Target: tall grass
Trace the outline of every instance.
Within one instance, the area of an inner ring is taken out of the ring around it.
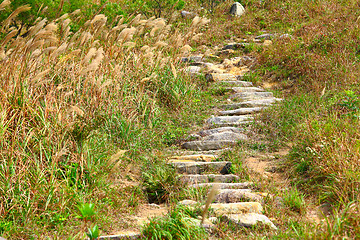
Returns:
[[[118,15],[115,21],[109,23],[105,15],[99,14],[88,20],[78,31],[72,32],[71,25],[78,22],[75,15],[66,14],[50,22],[45,19],[37,19],[34,24],[19,34],[20,28],[6,24],[20,12],[28,9],[24,7],[10,15],[3,25],[1,32],[4,36],[0,41],[0,135],[0,215],[4,222],[13,223],[13,229],[8,234],[16,238],[26,238],[37,232],[43,233],[52,229],[58,229],[66,221],[68,225],[73,219],[70,215],[77,203],[85,202],[90,199],[101,200],[106,192],[108,183],[104,182],[109,172],[109,157],[114,149],[146,149],[149,145],[141,145],[147,136],[143,129],[151,129],[158,126],[160,109],[175,111],[181,108],[194,87],[187,76],[170,66],[178,66],[177,58],[188,49],[187,45],[200,28],[209,22],[206,18],[195,18],[185,31],[178,31],[163,19],[157,18],[144,19],[140,14],[130,20]],[[55,211],[63,221],[57,222],[46,221],[53,219]],[[4,231],[0,227],[0,234]]]

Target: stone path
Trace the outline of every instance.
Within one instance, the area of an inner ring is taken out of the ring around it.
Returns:
[[[179,156],[174,156],[169,159],[168,163],[177,168],[178,172],[182,174],[181,179],[183,182],[187,183],[189,188],[212,187],[216,186],[218,189],[214,202],[210,205],[212,216],[217,217],[212,219],[221,218],[240,226],[245,227],[255,226],[259,221],[273,229],[277,229],[275,225],[263,213],[263,207],[262,205],[267,194],[257,192],[254,188],[254,184],[249,182],[239,182],[239,177],[231,173],[231,162],[217,161],[217,155],[214,155],[212,151],[208,153],[205,151],[228,149],[239,141],[248,141],[245,128],[253,120],[253,116],[272,104],[281,100],[274,97],[272,92],[268,92],[264,89],[255,86],[250,82],[242,81],[243,77],[250,69],[242,63],[249,61],[248,57],[228,59],[224,60],[222,64],[215,64],[202,62],[202,58],[198,56],[190,58],[194,61],[190,64],[198,66],[197,71],[203,70],[206,74],[206,79],[214,84],[220,84],[227,89],[231,89],[233,93],[229,98],[226,104],[218,106],[221,110],[215,113],[216,114],[207,120],[203,130],[191,135],[192,139],[196,140],[183,143],[182,148],[194,151],[201,151],[201,154],[195,155],[192,154]],[[193,65],[187,68],[192,69]]]
[[[268,217],[263,214],[264,200],[269,194],[257,192],[254,184],[250,182],[241,182],[239,177],[231,173],[232,163],[227,161],[219,161],[218,157],[224,149],[229,149],[240,141],[248,141],[247,128],[255,116],[265,108],[281,100],[274,97],[273,93],[259,87],[254,86],[251,82],[243,81],[243,75],[250,71],[245,64],[253,60],[248,57],[238,57],[230,59],[226,59],[221,63],[217,64],[204,62],[202,56],[191,56],[180,60],[189,64],[185,71],[193,75],[205,73],[206,79],[214,84],[219,84],[233,92],[225,104],[217,106],[213,116],[208,119],[202,130],[189,137],[194,140],[183,143],[181,147],[186,150],[179,155],[169,157],[167,163],[175,167],[180,175],[180,180],[190,188],[196,189],[203,188],[211,189],[216,186],[217,192],[213,202],[210,206],[210,221],[215,222],[220,219],[242,227],[252,227],[260,222],[276,230],[277,228]],[[135,239],[137,238],[126,233],[123,237],[119,235],[103,237],[100,239]],[[200,204],[192,200],[182,200],[179,204],[191,205]],[[212,223],[208,221],[204,227],[208,229]],[[224,49],[230,48],[228,44]]]

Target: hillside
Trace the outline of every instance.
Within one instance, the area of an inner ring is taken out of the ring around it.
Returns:
[[[0,236],[6,239],[91,239],[110,235],[149,239],[360,239],[359,209],[360,155],[359,115],[360,3],[356,1],[277,1],[257,0],[241,1],[239,17],[229,12],[235,2],[225,1],[87,1],[5,1],[0,4],[0,78]]]

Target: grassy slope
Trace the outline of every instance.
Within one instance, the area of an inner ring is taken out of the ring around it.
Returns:
[[[124,47],[105,43],[100,33],[98,44],[91,40],[86,44],[80,45],[78,41],[74,48],[63,52],[51,59],[49,55],[31,56],[35,49],[43,49],[48,46],[59,46],[66,41],[66,31],[53,34],[61,41],[53,43],[51,38],[43,45],[33,47],[25,57],[20,53],[28,50],[19,44],[21,52],[10,53],[10,58],[0,63],[7,68],[2,72],[1,117],[2,128],[1,153],[1,176],[0,231],[14,238],[31,238],[31,236],[74,235],[82,236],[84,229],[97,223],[103,231],[112,230],[112,224],[125,224],[118,219],[134,212],[146,198],[136,183],[142,162],[148,162],[150,166],[163,156],[154,157],[151,151],[175,143],[189,130],[193,122],[201,123],[200,109],[206,109],[208,95],[201,94],[201,79],[197,82],[187,78],[158,63],[149,66],[147,61],[140,70],[132,59],[126,58],[128,53],[144,57],[139,49],[146,44],[152,46],[157,40],[150,38],[147,43],[134,37],[137,46],[128,50]],[[315,194],[318,202],[330,202],[341,209],[337,223],[331,221],[326,228],[313,229],[294,222],[284,223],[284,232],[277,238],[324,238],[345,236],[356,237],[359,233],[356,220],[356,207],[345,208],[350,202],[358,199],[359,185],[358,117],[359,112],[358,87],[357,80],[359,76],[358,62],[359,28],[357,19],[360,13],[357,1],[245,1],[247,14],[239,19],[226,15],[230,1],[219,5],[212,17],[212,27],[204,28],[200,41],[192,44],[213,46],[231,38],[249,38],[265,31],[292,34],[292,40],[274,40],[272,47],[248,50],[260,60],[250,79],[256,82],[273,82],[288,99],[283,104],[262,114],[265,124],[257,129],[277,144],[270,147],[275,148],[289,142],[294,144],[284,169],[297,186],[308,194]],[[85,76],[78,74],[90,64],[83,61],[91,46],[104,48],[106,57],[96,70]],[[77,205],[90,202],[95,203],[97,214],[88,221],[75,218],[78,214]],[[172,59],[181,54],[171,49],[163,50]],[[121,159],[121,164],[117,163],[121,148],[129,150]],[[180,24],[188,32],[189,21]],[[97,28],[87,28],[94,35]],[[147,79],[154,71],[158,76]],[[125,180],[135,184],[122,185]],[[189,43],[186,38],[180,44]],[[49,71],[38,75],[50,67]]]

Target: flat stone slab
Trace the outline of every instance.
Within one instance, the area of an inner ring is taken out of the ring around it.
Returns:
[[[272,222],[269,218],[264,215],[257,213],[247,213],[245,214],[232,214],[224,215],[223,218],[227,221],[243,227],[252,227],[254,226],[260,222],[266,225],[275,230],[277,230],[277,228]]]
[[[245,100],[252,100],[264,98],[273,98],[273,93],[271,92],[242,92],[240,93],[236,93],[230,96],[230,99],[235,99],[237,98]]]
[[[224,162],[181,162],[171,163],[172,165],[176,167],[176,168],[179,173],[196,174],[200,174],[204,172],[210,172],[224,174],[228,174],[230,170],[231,166],[231,162],[227,162],[223,161]]]
[[[116,235],[101,236],[97,239],[102,240],[128,240],[141,239],[142,236],[141,233],[133,232],[129,232],[131,231],[127,232],[120,233]]]
[[[223,81],[237,81],[237,77],[236,76],[232,74],[222,73],[208,73],[210,74],[206,74],[205,76],[208,81],[216,82]]]
[[[227,116],[233,116],[244,115],[256,113],[261,112],[259,111],[263,110],[263,107],[256,107],[252,108],[241,108],[233,110],[221,111],[219,113],[220,115]]]
[[[263,202],[263,198],[260,194],[252,193],[250,189],[224,189],[219,191],[215,198],[215,202],[220,203],[227,203],[246,202]]]
[[[244,132],[244,129],[236,127],[222,127],[218,128],[211,129],[205,130],[203,130],[197,133],[202,137],[204,137],[218,133],[227,132],[240,133]]]
[[[222,133],[217,133],[207,136],[202,139],[205,141],[221,141],[226,140],[233,141],[246,140],[249,138],[244,134],[240,133],[228,132],[220,132]]]
[[[193,200],[183,200],[181,201],[180,201],[176,204],[180,205],[189,206],[193,206],[198,204],[199,203]]]
[[[182,148],[193,150],[201,151],[214,150],[222,149],[234,144],[236,144],[237,141],[233,140],[209,140],[207,141],[196,141],[186,142],[182,144]]]
[[[238,103],[222,105],[220,107],[224,109],[231,109],[242,108],[261,107],[269,106],[279,101],[282,101],[282,99],[276,98],[265,98],[267,99],[262,99],[256,100],[246,101]]]
[[[263,209],[262,205],[258,202],[242,202],[238,203],[219,203],[211,204],[210,207],[214,212],[215,216],[221,216],[227,214],[237,214],[252,213],[256,213],[261,214],[263,210]]]
[[[252,116],[220,116],[216,117],[211,117],[211,118],[207,120],[207,123],[214,125],[223,126],[230,126],[246,124],[250,122],[253,118]]]
[[[224,81],[218,82],[218,84],[225,85],[229,85],[241,87],[249,87],[253,86],[252,82],[243,81],[237,80],[239,81]],[[240,76],[236,77],[239,78],[239,77]]]
[[[229,183],[240,180],[239,179],[239,177],[235,175],[231,174],[224,175],[214,174],[209,174],[205,175],[184,175],[180,177],[180,181],[190,184],[205,183],[213,183],[211,182],[218,183]]]
[[[231,89],[235,92],[239,93],[242,92],[264,92],[265,90],[261,88],[255,87],[232,87]]]
[[[218,158],[218,156],[217,155],[207,154],[195,154],[197,155],[192,155],[174,156],[170,157],[169,160],[188,160],[195,161],[210,162]]]
[[[191,185],[188,187],[195,188],[204,187],[208,187],[208,188],[212,187],[216,185],[218,189],[248,189],[252,188],[254,184],[250,182],[244,182],[242,183],[200,183]]]

